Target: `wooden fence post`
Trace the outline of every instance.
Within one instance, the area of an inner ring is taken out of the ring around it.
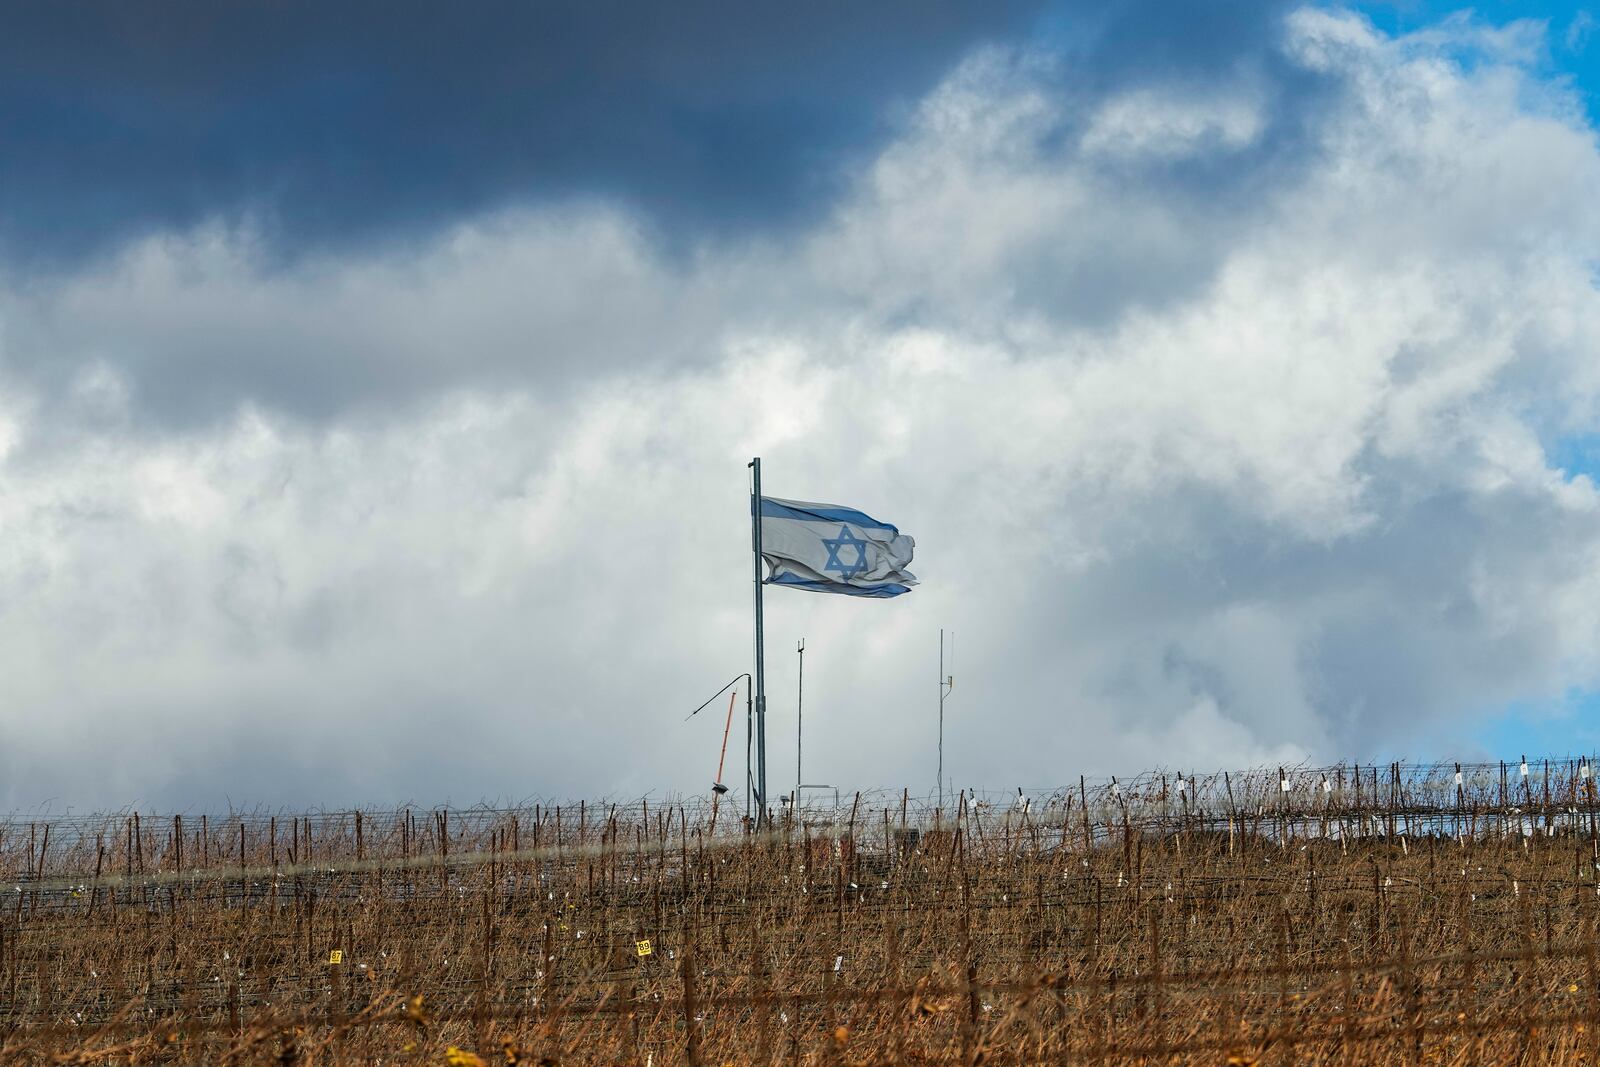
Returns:
[[[682,963],[680,968],[683,991],[683,1008],[685,1023],[685,1053],[689,1067],[700,1067],[701,1063],[698,1025],[696,1018],[697,1006],[695,972],[695,960],[692,946],[686,943]]]

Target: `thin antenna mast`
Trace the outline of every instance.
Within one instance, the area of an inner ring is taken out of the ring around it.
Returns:
[[[944,704],[946,697],[953,685],[953,674],[946,675],[944,658],[945,642],[945,632],[941,627],[940,634],[939,671],[938,757],[938,807],[942,809],[944,801],[943,749]],[[954,655],[954,632],[950,639],[952,672]]]
[[[802,763],[803,718],[802,714],[803,704],[803,669],[805,645],[805,640],[802,636],[797,643],[798,669],[797,698],[797,762],[795,804],[798,805],[800,787],[803,782]]]

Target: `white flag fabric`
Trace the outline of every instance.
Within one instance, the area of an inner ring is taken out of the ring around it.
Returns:
[[[879,521],[857,510],[836,505],[761,497],[761,551],[770,571],[765,583],[805,590],[885,599],[909,592],[918,580],[904,568],[912,561],[915,540],[900,533],[894,525]]]

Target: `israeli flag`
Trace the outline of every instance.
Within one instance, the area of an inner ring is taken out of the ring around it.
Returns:
[[[806,590],[886,599],[909,592],[918,579],[904,569],[912,560],[915,540],[900,533],[895,526],[875,519],[855,509],[826,504],[761,497],[761,553],[769,569],[768,584]]]

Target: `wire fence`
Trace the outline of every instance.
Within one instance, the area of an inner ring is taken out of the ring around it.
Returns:
[[[767,825],[864,835],[864,843],[886,844],[870,815],[891,813],[889,828],[919,833],[964,827],[1078,829],[1103,842],[1136,827],[1144,833],[1209,830],[1275,838],[1593,833],[1600,829],[1600,800],[1590,756],[1515,762],[1349,764],[1211,773],[1149,772],[1126,780],[1080,778],[1076,787],[1007,791],[963,790],[947,798],[873,789],[831,799],[812,794],[797,808],[788,801],[768,813]],[[473,861],[487,851],[521,851],[526,834],[531,848],[583,849],[624,830],[645,834],[749,835],[754,825],[748,800],[735,790],[719,800],[674,796],[661,801],[540,803],[504,807],[278,812],[154,816],[137,812],[0,819],[0,878],[43,881],[48,857],[61,876],[94,874],[126,881],[181,873],[197,879],[227,873],[227,866],[278,869],[342,866],[368,858],[424,864]]]
[[[1528,763],[1271,769],[1203,776],[1156,773],[1047,791],[958,792],[947,801],[882,790],[775,812],[759,829],[734,798],[494,808],[154,816],[136,813],[0,822],[0,1002],[0,1058],[188,1056],[209,1061],[366,1062],[377,1055],[433,1062],[451,1045],[566,1062],[1123,1062],[1131,1058],[1415,1061],[1419,1049],[1468,1051],[1480,1061],[1594,1062],[1600,999],[1594,928],[1600,913],[1600,826],[1588,759]]]

